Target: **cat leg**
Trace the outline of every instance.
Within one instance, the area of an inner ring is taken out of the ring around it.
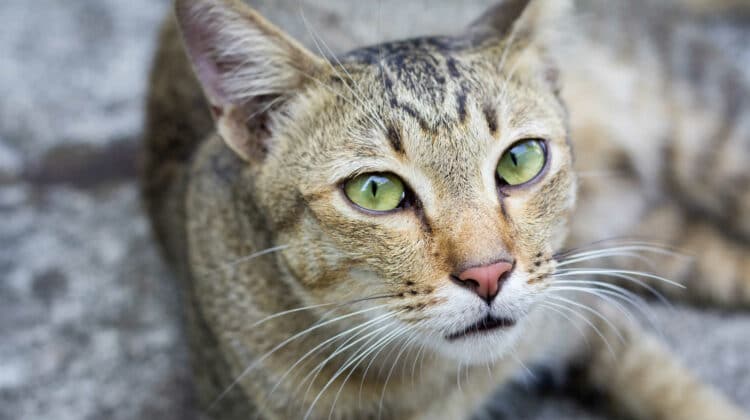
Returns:
[[[676,205],[665,205],[651,211],[639,227],[639,234],[644,236],[649,232],[658,232],[661,240],[683,253],[687,257],[660,257],[652,261],[651,268],[646,264],[630,262],[630,268],[647,272],[655,272],[664,277],[682,284],[685,288],[679,288],[663,282],[649,282],[670,298],[725,307],[750,309],[750,244],[724,230],[720,226],[702,218],[692,216],[683,211]]]
[[[682,366],[662,344],[639,327],[619,317],[617,312],[604,312],[610,322],[601,321],[594,323],[602,335],[592,333],[588,344],[578,358],[583,385],[602,392],[611,400],[618,415],[630,418],[656,420],[729,420],[750,419],[723,396],[710,386],[702,383]]]

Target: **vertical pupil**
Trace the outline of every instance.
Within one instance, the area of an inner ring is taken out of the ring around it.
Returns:
[[[374,197],[377,195],[377,191],[378,187],[377,182],[371,179],[370,181],[371,187],[372,196]]]
[[[519,166],[518,165],[517,157],[515,152],[511,151],[510,153],[510,157],[512,161],[515,166]]]

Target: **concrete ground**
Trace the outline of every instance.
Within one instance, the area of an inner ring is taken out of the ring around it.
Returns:
[[[157,255],[137,196],[135,161],[141,127],[146,78],[158,23],[169,7],[167,0],[35,0],[3,0],[0,4],[0,194],[0,420],[158,419],[172,420],[195,419],[187,378],[186,351],[180,330],[177,292]],[[437,28],[459,28],[479,12],[489,0],[464,3],[384,0],[381,7],[362,7],[363,2],[308,0],[263,0],[261,10],[274,9],[273,19],[310,44],[310,35],[299,15],[301,9],[315,31],[337,51],[384,37],[400,37]],[[713,384],[750,411],[750,315],[681,307],[673,311],[656,306],[657,323],[670,347],[703,379]],[[498,395],[497,417],[524,419],[591,419],[606,418],[581,405],[554,395],[539,396],[516,386]]]

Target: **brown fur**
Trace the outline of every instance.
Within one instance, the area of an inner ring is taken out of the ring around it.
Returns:
[[[609,314],[614,323],[598,325],[615,352],[590,331],[595,346],[587,348],[570,336],[571,324],[542,310],[564,244],[597,240],[603,231],[619,235],[671,226],[675,235],[659,238],[679,246],[705,240],[717,245],[699,257],[688,277],[698,284],[719,264],[732,263],[721,278],[690,289],[692,296],[715,303],[747,306],[750,296],[747,250],[747,183],[716,193],[716,186],[749,175],[745,167],[706,173],[697,195],[687,181],[695,158],[694,115],[713,123],[734,112],[733,124],[748,119],[744,101],[716,109],[678,100],[678,94],[694,95],[696,82],[682,79],[666,64],[646,59],[655,72],[637,72],[642,65],[624,57],[616,39],[602,45],[582,36],[586,50],[555,49],[546,27],[565,10],[562,2],[506,1],[457,38],[424,38],[357,50],[330,62],[311,53],[237,0],[178,0],[176,13],[207,102],[182,50],[176,19],[170,18],[163,29],[153,73],[149,108],[144,193],[156,230],[170,260],[184,279],[199,394],[207,407],[227,389],[210,413],[217,418],[301,418],[309,411],[316,418],[458,418],[470,414],[493,389],[516,372],[516,361],[503,356],[512,350],[529,360],[542,357],[553,342],[566,353],[562,363],[590,360],[583,371],[588,384],[603,389],[616,404],[638,418],[691,419],[742,419],[742,413],[689,375],[637,327]],[[516,327],[470,345],[446,344],[443,337],[465,325],[482,306],[449,280],[452,274],[500,259],[514,260],[515,269],[495,308],[517,319]],[[376,216],[356,209],[342,194],[341,183],[356,174],[381,171],[399,173],[416,197],[410,208]],[[526,186],[497,190],[493,168],[505,148],[522,138],[545,138],[550,159],[542,174]],[[583,178],[581,206],[575,214],[577,170],[592,171],[625,161],[630,174],[615,181]],[[374,344],[371,339],[408,331],[339,376],[338,369]],[[622,84],[633,73],[644,88],[630,97],[608,97],[607,83]],[[328,338],[373,321],[360,335],[346,335],[303,360],[306,354]],[[729,159],[739,138],[720,142],[710,159]],[[670,151],[668,167],[638,159],[661,150]],[[268,316],[304,306],[352,302],[311,308],[254,325]],[[621,207],[611,196],[612,181],[633,202]],[[315,332],[299,336],[266,357],[278,344],[320,321]],[[602,202],[619,215],[596,216],[594,204]],[[648,388],[680,393],[680,398],[655,398]],[[638,123],[635,140],[614,128]],[[322,363],[349,338],[350,348],[328,363]],[[459,390],[455,373],[463,367],[469,379]],[[702,228],[684,236],[682,226],[694,220]],[[679,281],[688,274],[676,265],[668,274]],[[277,252],[249,259],[252,253],[277,246]],[[574,139],[580,168],[574,168],[570,139]],[[493,362],[492,375],[478,374],[485,362]],[[625,340],[611,339],[618,324],[626,334]],[[421,351],[420,376],[409,376]],[[643,113],[631,112],[630,100],[640,101]],[[667,102],[654,85],[674,95]],[[731,127],[717,131],[719,138],[735,132]],[[626,62],[624,72],[606,72]],[[320,374],[307,376],[321,362]],[[735,77],[735,88],[747,88]]]

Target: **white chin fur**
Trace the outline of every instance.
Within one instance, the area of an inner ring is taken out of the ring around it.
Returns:
[[[430,337],[426,344],[439,354],[447,358],[458,361],[465,365],[479,365],[496,361],[511,352],[522,335],[526,310],[532,305],[533,297],[523,289],[523,281],[511,278],[503,290],[503,295],[497,297],[490,312],[494,316],[515,319],[517,325],[470,334],[451,340],[446,339],[447,333]],[[438,296],[444,298],[444,303],[431,314],[430,327],[438,331],[458,331],[481,319],[488,314],[486,304],[478,299],[473,293],[455,286],[449,286],[437,291]]]
[[[458,338],[450,341],[443,337],[434,339],[430,343],[433,349],[438,353],[447,358],[458,361],[464,365],[479,365],[494,362],[511,352],[518,338],[518,325],[500,330],[489,331]]]

